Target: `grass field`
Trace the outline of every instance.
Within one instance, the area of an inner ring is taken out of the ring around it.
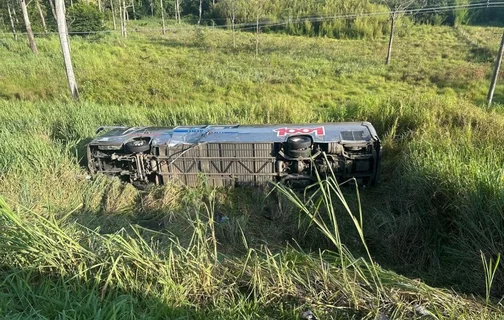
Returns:
[[[97,38],[72,38],[72,52],[81,94],[81,103],[69,101],[57,38],[38,38],[40,55],[34,58],[24,42],[0,38],[0,193],[5,201],[0,202],[2,234],[0,244],[0,313],[7,319],[35,318],[250,319],[293,319],[309,308],[321,319],[398,318],[499,319],[503,311],[504,271],[498,260],[504,249],[504,172],[502,168],[504,149],[504,84],[497,87],[494,107],[488,108],[484,102],[500,35],[497,28],[401,26],[394,49],[392,66],[384,67],[387,39],[373,41],[294,37],[275,34],[260,34],[260,56],[255,56],[255,35],[239,32],[235,49],[229,31],[175,27],[164,37],[151,31],[132,33],[127,40],[112,34]],[[81,163],[83,147],[99,125],[170,125],[213,123],[257,123],[341,121],[370,120],[384,141],[384,159],[381,186],[356,191],[350,187],[323,197],[322,220],[311,219],[316,212],[306,201],[286,201],[281,211],[266,191],[254,189],[214,190],[204,186],[189,190],[172,185],[143,192],[102,176],[89,180]],[[347,199],[349,211],[340,201],[328,203],[339,195]]]

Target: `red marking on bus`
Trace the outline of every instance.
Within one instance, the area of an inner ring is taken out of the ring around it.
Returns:
[[[305,134],[309,135],[313,133],[318,136],[324,136],[325,134],[325,128],[323,127],[318,127],[314,128],[278,128],[273,131],[277,132],[277,136],[282,137],[282,136],[300,134]]]

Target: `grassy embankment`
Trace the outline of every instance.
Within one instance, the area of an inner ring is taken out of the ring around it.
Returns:
[[[500,107],[490,110],[482,106],[492,65],[488,52],[467,38],[491,38],[495,30],[471,29],[462,34],[448,28],[415,27],[404,31],[395,46],[394,65],[383,67],[386,41],[344,41],[261,35],[261,55],[255,58],[252,35],[239,34],[238,49],[232,49],[230,33],[181,29],[166,36],[136,34],[126,41],[111,35],[95,41],[73,39],[72,48],[84,103],[68,103],[57,39],[39,39],[40,57],[33,57],[23,43],[2,39],[0,49],[0,111],[0,192],[15,210],[1,204],[4,233],[0,247],[3,278],[0,311],[14,318],[30,316],[86,318],[99,311],[98,318],[183,316],[191,313],[192,317],[293,318],[304,308],[314,308],[322,318],[357,317],[381,313],[407,319],[428,310],[440,318],[499,318],[497,303],[504,291],[502,266],[497,270],[486,308],[484,299],[467,299],[375,267],[368,258],[358,260],[308,222],[310,216],[290,205],[279,214],[277,206],[257,190],[185,190],[172,186],[144,193],[105,178],[86,181],[86,172],[77,164],[82,144],[101,124],[172,125],[202,123],[262,123],[367,120],[376,126],[386,145],[382,186],[361,191],[364,235],[372,256],[382,265],[429,283],[486,296],[482,257],[495,260],[504,247],[504,176],[502,168],[504,118]],[[350,215],[337,204],[324,210],[324,214],[336,210],[342,240],[358,256],[368,256]],[[358,216],[355,193],[344,190],[354,212]],[[228,215],[229,223],[212,223],[214,214]],[[272,212],[278,217],[272,222],[263,213]]]

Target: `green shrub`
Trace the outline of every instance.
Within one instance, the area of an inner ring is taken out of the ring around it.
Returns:
[[[97,32],[102,31],[105,29],[103,21],[104,17],[103,13],[101,13],[96,5],[79,3],[71,7],[67,10],[69,24],[69,31],[71,32],[78,33],[82,35],[86,35]]]

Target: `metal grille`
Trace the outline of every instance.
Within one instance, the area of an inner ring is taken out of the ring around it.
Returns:
[[[351,141],[356,141],[363,140],[364,138],[364,131],[341,131],[341,134],[342,140]]]
[[[197,185],[200,180],[200,175],[204,175],[211,186],[224,186],[239,183],[259,184],[263,182],[270,181],[275,174],[275,163],[276,159],[273,155],[274,144],[268,143],[208,143],[199,145],[181,145],[167,149],[167,153],[168,159],[166,164],[161,167],[161,173],[167,180],[180,180],[185,184],[192,186]]]

